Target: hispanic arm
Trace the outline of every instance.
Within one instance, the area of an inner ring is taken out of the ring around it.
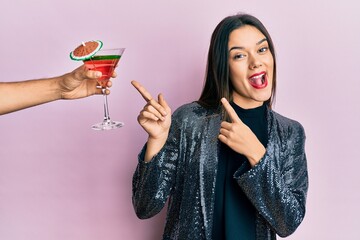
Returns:
[[[138,117],[138,122],[148,135],[148,140],[138,157],[138,164],[135,172],[133,178],[132,190],[133,194],[132,199],[134,208],[137,216],[142,219],[149,218],[157,214],[164,206],[166,201],[170,194],[174,181],[175,176],[177,155],[176,148],[177,144],[170,140],[177,139],[170,133],[171,119],[171,110],[160,93],[157,100],[153,99],[150,93],[138,82],[132,80],[132,85],[137,89],[146,102]]]
[[[299,123],[295,122],[284,132],[288,133],[283,134],[284,140],[274,137],[269,141],[265,155],[258,164],[247,172],[241,175],[236,173],[234,176],[238,183],[255,207],[259,213],[277,234],[281,237],[286,237],[293,233],[301,223],[305,215],[305,210],[306,198],[308,187],[308,179],[307,164],[305,150],[305,135],[303,127]]]
[[[77,99],[97,94],[101,94],[101,89],[98,88],[96,79],[101,77],[101,72],[88,70],[84,64],[73,71],[57,77],[33,80],[14,82],[0,82],[0,115],[39,105],[61,99]],[[110,80],[107,87],[111,87],[111,81]],[[109,90],[107,90],[107,94],[109,94]],[[112,76],[115,77],[116,73]]]

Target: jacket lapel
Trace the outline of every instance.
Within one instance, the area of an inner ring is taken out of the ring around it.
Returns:
[[[203,134],[207,134],[207,136],[203,137],[201,141],[200,148],[200,155],[201,157],[199,162],[200,186],[200,192],[201,202],[203,217],[204,221],[205,233],[207,239],[211,239],[212,230],[212,226],[213,222],[212,219],[214,204],[214,194],[216,178],[217,167],[218,161],[218,136],[220,128],[220,121],[221,123],[220,115],[214,115],[206,118],[204,122]]]

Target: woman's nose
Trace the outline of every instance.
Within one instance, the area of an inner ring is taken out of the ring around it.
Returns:
[[[255,56],[253,56],[250,58],[249,67],[251,69],[255,69],[260,67],[261,65],[262,67],[262,64],[260,60],[260,59]]]

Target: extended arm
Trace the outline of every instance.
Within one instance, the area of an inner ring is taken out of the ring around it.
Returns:
[[[71,72],[58,77],[44,79],[15,82],[0,82],[0,115],[38,105],[61,99],[76,99],[86,97],[95,94],[101,94],[101,89],[97,88],[97,83],[96,78],[101,77],[101,72],[87,70],[84,65]],[[110,81],[108,86],[112,86]]]
[[[176,149],[178,145],[175,141],[170,141],[166,144],[167,139],[179,139],[172,137],[168,137],[171,124],[171,110],[161,94],[159,94],[157,102],[151,95],[140,83],[132,80],[132,85],[137,89],[146,102],[138,117],[138,122],[148,135],[148,140],[139,157],[139,162],[133,177],[133,205],[137,215],[140,218],[148,218],[153,216],[159,212],[163,207],[171,191],[174,182],[177,153]]]

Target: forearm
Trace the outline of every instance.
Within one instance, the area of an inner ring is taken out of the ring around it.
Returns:
[[[133,176],[132,193],[133,193],[132,198],[134,208],[136,213],[139,218],[144,219],[149,218],[157,214],[163,208],[170,193],[174,181],[176,168],[174,167],[175,165],[176,154],[171,154],[171,158],[166,151],[162,150],[148,163],[144,161],[145,154],[148,147],[146,144],[138,156],[138,164],[135,172]]]
[[[305,206],[307,187],[307,176],[305,159],[297,161],[296,167],[289,169],[290,173],[281,173],[275,163],[276,161],[267,153],[262,160],[257,166],[241,176],[237,175],[236,177],[240,186],[253,204],[264,218],[269,223],[279,236],[285,237],[294,232],[301,222],[305,214]],[[290,176],[292,172],[296,172],[296,176]]]
[[[156,193],[160,190],[156,184],[160,181],[161,171],[158,165],[154,162],[149,163],[145,163],[143,159],[139,159],[138,165],[133,177],[132,186],[132,200],[135,211],[137,216],[141,219],[146,219],[151,217],[157,214],[163,207],[167,199],[160,198],[156,198]]]
[[[12,112],[30,107],[49,102],[60,99],[61,95],[59,88],[58,82],[60,77],[56,77],[56,78],[33,80],[18,82],[0,83],[0,115]]]

